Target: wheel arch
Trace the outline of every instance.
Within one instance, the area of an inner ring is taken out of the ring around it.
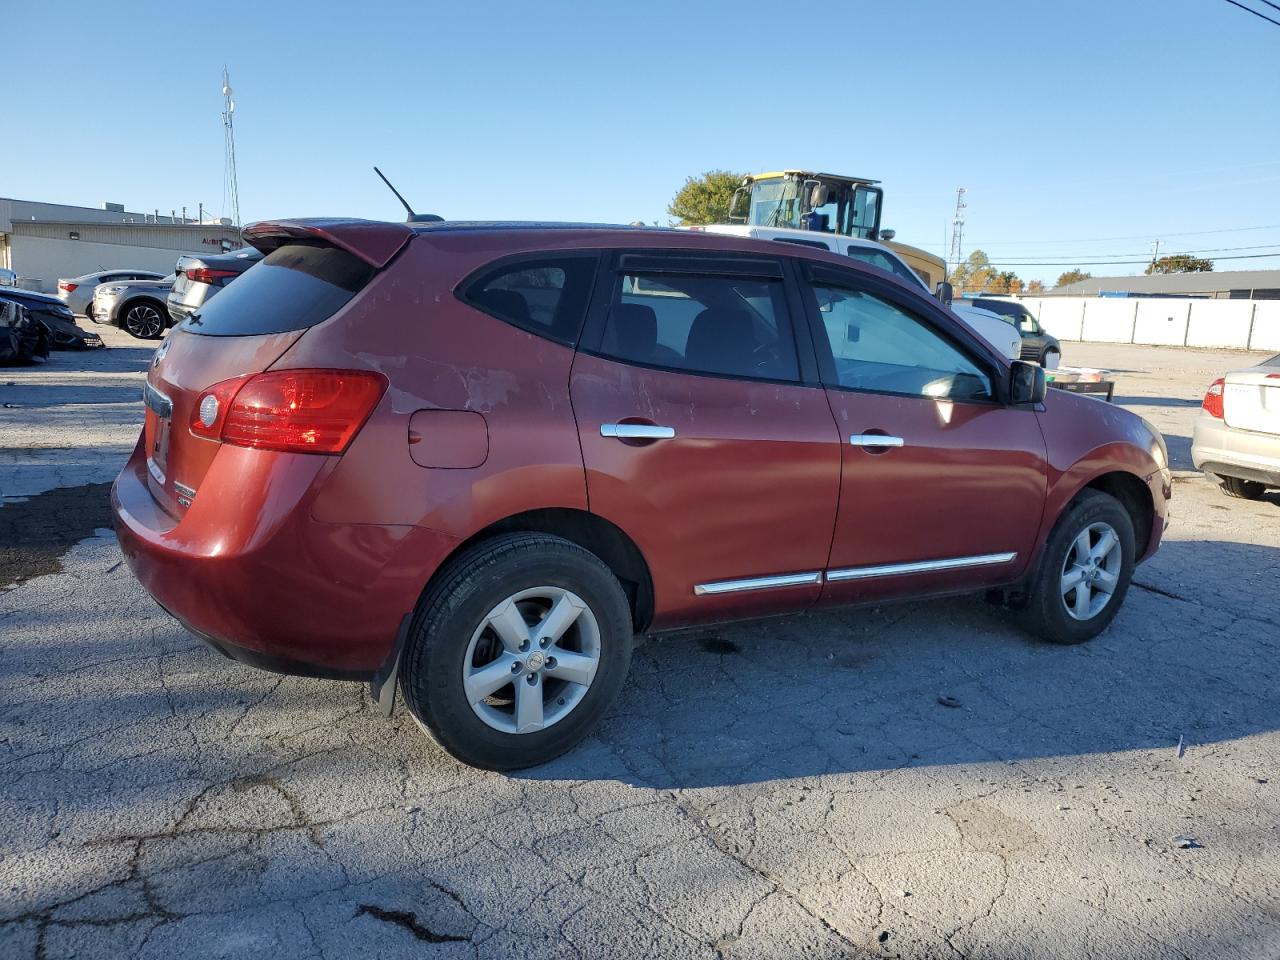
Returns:
[[[1137,558],[1147,555],[1154,524],[1154,501],[1150,490],[1145,482],[1135,474],[1118,470],[1101,474],[1088,482],[1072,497],[1073,502],[1083,490],[1096,490],[1111,496],[1123,506],[1133,522]]]
[[[483,541],[502,534],[519,532],[540,533],[561,537],[591,552],[609,567],[622,585],[632,612],[633,625],[637,633],[644,631],[652,621],[654,610],[654,589],[648,564],[636,544],[622,529],[597,514],[570,508],[542,508],[511,515],[488,525],[457,545],[441,565],[441,569],[455,556]]]

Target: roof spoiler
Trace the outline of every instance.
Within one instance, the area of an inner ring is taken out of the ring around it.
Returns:
[[[308,219],[263,221],[247,225],[242,231],[242,237],[246,242],[266,254],[292,240],[317,241],[343,249],[378,269],[386,266],[414,235],[414,231],[405,224],[357,219],[308,218]]]

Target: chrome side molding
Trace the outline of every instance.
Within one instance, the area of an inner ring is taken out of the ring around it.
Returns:
[[[811,572],[723,581],[695,585],[693,591],[695,595],[710,595],[793,586],[819,584],[823,574],[819,571]]]
[[[1013,561],[1017,556],[1016,552],[981,555],[924,561],[839,569],[826,571],[826,579],[830,582],[834,582],[975,567],[1003,564]]]
[[[649,440],[672,439],[677,435],[674,427],[648,424],[618,423],[600,425],[600,433],[602,437],[625,439],[645,439]]]
[[[820,571],[719,581],[695,585],[693,591],[696,596],[712,595],[822,583],[824,578],[828,582],[836,582],[1004,564],[1016,560],[1017,552],[1009,552],[934,560]]]

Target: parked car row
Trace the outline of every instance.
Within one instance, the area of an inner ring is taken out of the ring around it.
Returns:
[[[1257,500],[1270,488],[1280,488],[1280,354],[1252,367],[1229,372],[1209,385],[1194,427],[1191,455],[1194,465],[1205,473],[1218,477],[1223,492],[1230,497]]]

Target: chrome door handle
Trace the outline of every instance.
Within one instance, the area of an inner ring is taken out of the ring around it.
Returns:
[[[850,436],[849,441],[853,446],[873,448],[895,448],[904,446],[904,440],[900,437],[877,434],[856,434]]]
[[[648,424],[624,423],[614,423],[600,425],[600,436],[622,439],[640,439],[651,440],[670,439],[676,436],[674,427]]]

